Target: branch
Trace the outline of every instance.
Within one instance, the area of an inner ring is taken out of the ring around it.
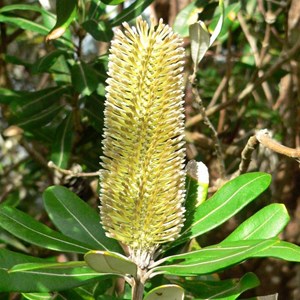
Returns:
[[[258,131],[254,136],[250,137],[244,149],[241,154],[241,162],[238,171],[234,173],[231,177],[231,179],[236,177],[244,173],[246,173],[248,168],[251,161],[251,157],[252,153],[257,147],[259,143],[265,147],[275,152],[297,160],[300,164],[300,148],[296,148],[296,149],[285,146],[272,139],[270,134],[267,129],[263,129]]]
[[[294,57],[299,52],[300,48],[300,37],[298,41],[290,50],[283,53],[277,60],[262,76],[258,78],[253,82],[247,84],[245,88],[237,95],[227,102],[216,105],[206,110],[206,116],[208,117],[213,114],[228,107],[229,106],[234,104],[243,100],[250,94],[259,86],[270,77],[287,61]],[[190,127],[203,120],[203,115],[202,117],[201,113],[189,119],[186,123],[186,128]]]
[[[300,162],[300,148],[291,148],[283,145],[272,139],[268,130],[264,129],[265,130],[260,130],[256,135],[257,140],[264,146],[277,153],[284,155],[288,157],[293,158]]]
[[[65,175],[68,175],[72,177],[93,177],[101,175],[99,171],[95,172],[86,172],[88,173],[82,172],[78,172],[70,170],[64,169],[61,168],[57,166],[54,162],[50,161],[48,163],[48,167],[52,169],[56,170],[61,173]]]
[[[225,178],[225,166],[223,158],[222,149],[220,142],[218,138],[218,134],[213,125],[207,116],[206,111],[201,98],[198,90],[195,86],[195,85],[191,78],[192,87],[192,91],[196,100],[199,105],[199,107],[200,113],[204,122],[212,132],[212,137],[214,141],[214,145],[219,165],[220,176],[222,179]]]

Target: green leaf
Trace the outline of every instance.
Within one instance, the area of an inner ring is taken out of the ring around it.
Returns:
[[[201,61],[208,49],[210,45],[210,35],[205,25],[202,21],[192,24],[189,28],[189,32],[191,43],[191,54],[194,65],[194,74],[196,74],[198,67],[199,62]]]
[[[103,114],[104,108],[104,101],[105,101],[104,97],[99,96],[94,93],[90,96],[88,96],[83,99],[85,103],[85,106],[82,111],[84,114],[84,116],[88,117],[89,122],[97,131],[97,132],[101,133],[103,132],[104,120],[104,112]]]
[[[225,12],[223,0],[219,0],[219,4],[220,14],[221,14],[212,34],[210,38],[210,42],[209,46],[211,46],[219,35],[221,31],[223,24],[224,20],[224,16]]]
[[[148,292],[145,297],[144,300],[171,300],[169,299],[183,300],[184,298],[184,290],[180,286],[172,284],[168,285],[163,285],[155,288]]]
[[[91,248],[82,243],[72,239],[51,229],[43,224],[40,223],[28,215],[14,208],[6,206],[0,206],[0,226],[12,234],[21,239],[30,243],[49,249],[59,251],[71,252],[80,253],[84,253],[90,250]]]
[[[198,18],[198,13],[200,13],[204,8],[207,5],[208,1],[204,0],[200,1],[193,1],[180,11],[177,15],[175,19],[173,27],[174,31],[183,37],[187,37],[189,34],[189,26],[194,23],[197,22]]]
[[[99,41],[110,42],[113,37],[113,32],[109,23],[103,20],[99,20],[91,19],[83,23],[82,26],[93,38]]]
[[[232,300],[237,299],[239,295],[248,290],[259,286],[260,282],[256,275],[252,273],[246,273],[243,277],[239,279],[217,280],[204,280],[200,277],[195,280],[186,280],[180,283],[186,291],[190,291],[197,300],[221,299],[226,300]]]
[[[13,248],[23,252],[25,253],[29,253],[30,251],[26,248],[24,244],[20,242],[20,240],[16,238],[7,232],[7,231],[0,229],[0,242],[2,242],[13,247]],[[5,203],[7,205],[8,205],[6,201]]]
[[[10,104],[13,100],[17,98],[21,99],[21,96],[19,92],[4,88],[0,88],[0,103],[5,104]]]
[[[42,8],[41,7],[30,4],[14,4],[12,5],[6,5],[0,8],[0,13],[16,11],[17,10],[33,11],[38,12],[42,14],[47,14],[45,15],[53,16],[54,18],[53,14]]]
[[[59,167],[64,169],[67,168],[71,150],[72,146],[73,131],[72,130],[73,121],[72,117],[72,113],[69,113],[57,128],[55,137],[52,148],[51,160]]]
[[[43,195],[45,207],[50,217],[57,228],[67,236],[71,237],[87,244],[94,249],[104,249],[119,252],[123,252],[117,241],[106,237],[105,232],[100,223],[100,215],[95,212],[89,205],[84,202],[75,194],[66,188],[59,186],[53,186],[48,188],[47,188]]]
[[[272,257],[285,260],[287,261],[296,262],[300,262],[300,246],[287,242],[283,241],[280,241],[280,242],[256,254],[255,257]]]
[[[24,117],[19,119],[15,117],[16,118],[11,118],[11,122],[16,123],[14,124],[18,126],[28,130],[32,129],[36,129],[38,127],[46,125],[52,121],[55,116],[63,109],[64,105],[59,105],[53,104],[39,113],[37,113],[29,117]]]
[[[64,290],[80,286],[90,282],[107,278],[107,275],[100,274],[94,271],[83,262],[65,262],[67,263],[39,264],[33,263],[17,265],[10,270],[0,270],[0,275],[4,275],[5,283],[0,282],[0,291],[3,292],[47,292]]]
[[[271,181],[271,176],[268,174],[257,172],[244,174],[228,182],[221,188],[209,199],[200,205],[196,210],[192,219],[187,219],[184,229],[180,238],[171,245],[172,246],[177,245],[211,230],[211,229],[215,228],[223,223],[238,212],[263,192],[269,185]]]
[[[66,52],[61,50],[55,50],[42,57],[34,64],[34,68],[33,71],[36,72],[51,72],[50,68],[55,64],[59,57],[65,54],[66,54]]]
[[[72,67],[71,71],[72,81],[74,87],[76,91],[82,94],[87,96],[92,94],[97,88],[99,83],[101,80],[98,75],[96,71],[90,66],[83,62],[79,61],[77,61]]]
[[[171,256],[156,262],[152,271],[157,274],[169,274],[181,276],[191,276],[208,274],[222,270],[250,258],[255,257],[262,251],[267,249],[280,242],[274,238],[269,240],[252,240],[231,242],[207,247],[200,250],[188,253]],[[155,267],[155,265],[163,263],[161,262],[176,263],[174,264]]]
[[[25,129],[36,129],[51,122],[63,107],[63,105],[57,105],[62,95],[67,92],[69,88],[65,86],[58,86],[37,91],[33,92],[19,92],[16,97],[11,97],[10,107],[12,113],[10,119],[10,123],[17,125]]]
[[[210,32],[214,32],[211,39],[212,40],[211,45],[217,36],[214,35],[218,35],[218,39],[222,42],[223,42],[227,39],[228,35],[229,32],[234,30],[239,27],[239,23],[236,19],[236,15],[241,9],[241,4],[239,1],[238,3],[234,3],[229,5],[224,9],[223,3],[219,4],[219,8],[217,9],[213,18],[209,26],[209,28]],[[221,2],[220,0],[219,3]]]
[[[66,85],[71,85],[71,73],[69,65],[69,62],[65,56],[66,55],[60,55],[62,56],[58,56],[53,65],[50,67],[48,71],[50,72],[53,77],[54,81],[57,82],[58,85],[63,85],[68,84]]]
[[[25,30],[32,31],[42,35],[46,35],[48,31],[48,29],[44,26],[30,20],[25,19],[25,18],[13,16],[9,16],[2,14],[0,14],[0,22],[16,25],[16,26],[21,28]]]
[[[15,252],[3,248],[1,249],[0,250],[0,269],[4,269],[7,270],[18,264],[33,263],[42,263],[49,262],[49,260],[47,261],[46,259],[38,258],[23,254]]]
[[[103,0],[101,1],[107,5],[117,5],[122,3],[126,0]]]
[[[52,295],[49,293],[22,293],[22,295],[25,299],[32,300],[53,300],[53,295]],[[57,300],[57,297],[56,298]]]
[[[75,17],[76,15],[77,5],[77,1],[71,0],[58,0],[60,1],[56,1],[56,11],[57,19],[56,23],[54,27],[48,35],[47,34],[46,40],[51,40],[56,39],[63,35]]]
[[[48,109],[52,104],[56,104],[64,93],[68,91],[68,88],[65,86],[57,86],[55,87],[47,88],[42,90],[31,92],[20,92],[20,97],[18,97],[12,101],[11,106],[12,111],[14,115],[20,119],[27,119],[33,115],[37,114],[38,116],[42,110]]]
[[[275,237],[280,234],[290,219],[287,210],[283,204],[278,204],[274,203],[269,205],[265,207],[249,218],[244,222],[227,237],[223,242],[224,242],[253,239],[267,239]]]
[[[91,268],[100,273],[107,273],[114,274],[122,276],[130,275],[136,278],[137,274],[137,265],[125,256],[119,254],[114,252],[102,251],[95,251],[90,251],[85,254],[84,258],[86,262]]]
[[[141,15],[142,13],[154,0],[136,0],[136,1],[126,8],[113,19],[109,22],[111,22],[111,26],[114,27],[120,25],[124,22],[126,21],[127,22]]]

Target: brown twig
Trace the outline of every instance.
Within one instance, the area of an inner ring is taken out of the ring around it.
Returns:
[[[258,131],[255,135],[250,137],[246,145],[241,154],[241,160],[238,171],[233,174],[230,178],[234,178],[242,174],[247,172],[251,159],[252,152],[256,149],[259,143],[265,147],[275,152],[297,160],[300,164],[300,149],[296,149],[285,146],[272,139],[270,134],[267,129],[263,129]]]
[[[243,100],[265,81],[269,78],[287,61],[292,58],[297,54],[300,49],[300,37],[298,41],[290,50],[283,53],[271,67],[265,72],[263,76],[258,78],[253,82],[247,84],[245,88],[237,95],[227,102],[216,105],[206,110],[206,116],[208,117],[219,111],[239,102]],[[204,119],[201,113],[189,119],[186,123],[186,128],[191,127]]]
[[[47,164],[49,168],[54,169],[61,173],[65,175],[68,175],[72,177],[93,177],[101,175],[99,171],[95,172],[75,172],[71,170],[63,169],[57,166],[54,162],[50,161],[49,160],[48,164]]]
[[[259,142],[264,146],[275,152],[295,159],[300,162],[300,149],[296,148],[291,148],[283,145],[272,139],[270,134],[268,130],[264,129],[257,132],[256,137]]]
[[[247,171],[251,161],[252,152],[256,149],[258,145],[258,141],[256,137],[257,136],[254,136],[250,137],[246,145],[241,154],[241,161],[239,167],[237,176],[238,175],[248,172]]]
[[[201,98],[198,90],[193,81],[192,83],[192,91],[196,101],[198,103],[201,116],[202,116],[204,122],[212,132],[212,137],[214,141],[214,145],[217,157],[219,164],[220,178],[225,178],[225,166],[223,158],[222,149],[221,144],[218,138],[218,133],[209,119],[206,114],[206,111]]]

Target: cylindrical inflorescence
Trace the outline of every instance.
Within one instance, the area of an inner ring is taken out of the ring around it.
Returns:
[[[107,93],[106,97],[103,151],[101,176],[100,205],[101,218],[103,226],[109,236],[118,240],[128,246],[132,259],[141,266],[145,267],[159,245],[175,239],[179,235],[184,219],[184,209],[182,205],[185,197],[185,191],[184,187],[185,177],[184,165],[185,159],[184,124],[183,91],[183,76],[184,50],[182,46],[182,40],[173,32],[171,28],[160,21],[157,26],[149,25],[139,17],[135,27],[130,28],[128,24],[124,23],[125,31],[117,30],[116,34],[110,49]]]

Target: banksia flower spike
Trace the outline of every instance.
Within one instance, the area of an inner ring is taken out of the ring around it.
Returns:
[[[106,99],[102,165],[101,175],[100,208],[103,226],[108,236],[116,239],[128,246],[131,259],[142,268],[146,268],[152,259],[156,249],[162,244],[177,238],[183,225],[184,209],[182,205],[185,197],[184,183],[185,179],[184,164],[185,159],[184,136],[183,85],[183,66],[184,52],[181,39],[172,31],[170,27],[159,22],[158,26],[149,25],[139,17],[136,23],[136,27],[130,28],[128,24],[124,22],[125,32],[117,31],[110,50],[107,93]]]

